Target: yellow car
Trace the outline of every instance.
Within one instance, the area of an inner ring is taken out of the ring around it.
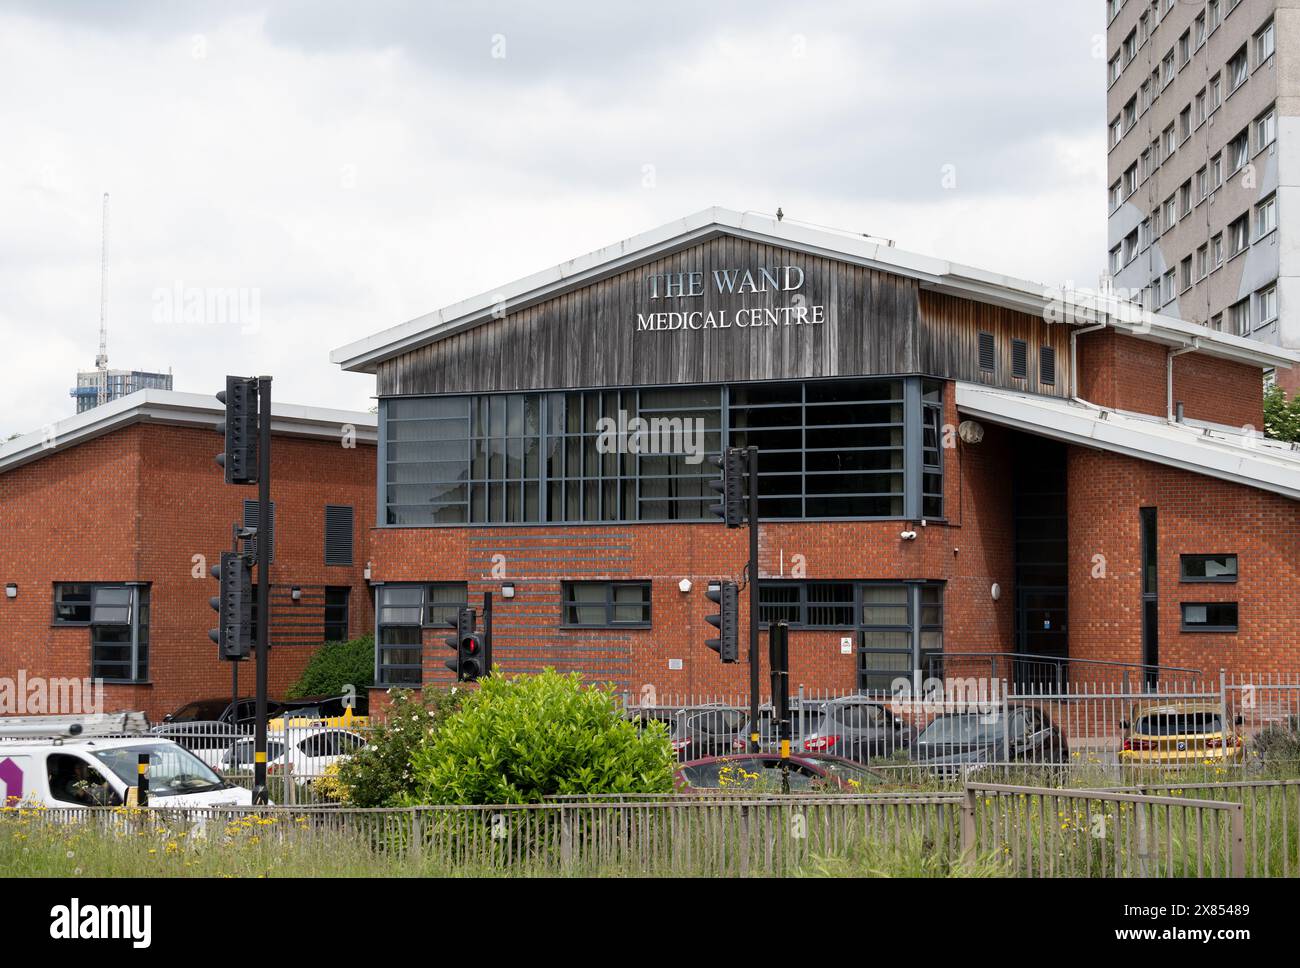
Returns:
[[[1119,755],[1121,762],[1127,765],[1156,765],[1171,766],[1229,762],[1238,762],[1244,758],[1244,739],[1224,723],[1223,711],[1217,704],[1209,703],[1175,702],[1134,708],[1132,721],[1122,723],[1125,733]]]
[[[343,728],[366,728],[369,724],[369,717],[364,715],[355,715],[351,706],[344,706],[335,699],[313,703],[304,701],[301,705],[287,704],[281,715],[268,721],[268,730],[282,732],[287,728],[300,728],[317,726]]]

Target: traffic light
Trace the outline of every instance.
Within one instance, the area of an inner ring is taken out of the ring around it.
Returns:
[[[712,650],[718,653],[723,663],[734,663],[738,661],[738,585],[734,582],[726,581],[719,583],[711,583],[706,592],[706,597],[719,605],[719,612],[706,616],[706,621],[719,630],[718,637],[706,640],[706,645]]]
[[[722,496],[722,503],[710,506],[710,512],[724,519],[727,528],[737,528],[742,526],[746,519],[744,492],[744,482],[746,467],[746,452],[740,448],[728,448],[721,456],[709,459],[722,470],[722,478],[709,480],[709,487]]]
[[[454,634],[444,637],[444,643],[456,652],[456,656],[445,661],[445,666],[456,674],[458,681],[468,682],[475,681],[488,672],[490,661],[486,636],[476,631],[476,612],[470,608],[461,606],[455,620],[448,620],[448,628],[455,630]]]
[[[461,639],[459,646],[459,657],[460,663],[459,680],[466,682],[473,682],[485,674],[485,647],[484,636],[479,633],[472,633]]]
[[[227,551],[221,553],[221,562],[211,569],[212,575],[219,580],[219,594],[210,598],[210,604],[218,613],[219,628],[209,631],[209,636],[219,647],[219,657],[224,660],[237,661],[247,658],[251,652],[253,637],[253,595],[249,562],[240,552]]]
[[[226,484],[256,484],[259,476],[258,457],[259,423],[258,388],[256,379],[227,375],[226,388],[215,396],[227,407],[226,420],[217,426],[224,436],[224,451],[215,458],[217,463],[224,468]]]
[[[461,680],[461,644],[468,637],[473,635],[475,624],[475,616],[473,611],[467,607],[463,606],[459,608],[456,620],[447,620],[448,627],[454,630],[455,633],[444,638],[445,645],[456,652],[455,656],[445,661],[445,666],[456,674],[458,680]]]

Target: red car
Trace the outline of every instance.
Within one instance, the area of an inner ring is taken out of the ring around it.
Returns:
[[[714,790],[741,793],[765,793],[782,792],[781,757],[776,753],[738,754],[702,758],[682,764],[676,772],[676,786],[679,792]],[[885,775],[843,757],[820,754],[796,753],[789,757],[789,789],[791,793],[857,793],[887,782]]]

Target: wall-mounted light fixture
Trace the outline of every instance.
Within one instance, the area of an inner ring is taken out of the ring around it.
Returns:
[[[513,583],[503,583],[500,590],[503,599],[513,599],[515,596],[515,587]]]
[[[291,591],[291,599],[296,602],[301,600],[302,596],[302,589],[298,586],[292,586]]]
[[[678,584],[679,590],[683,593],[689,593],[693,586],[691,580],[688,578],[682,578]]]
[[[11,582],[5,585],[5,596],[10,599],[15,599],[18,595],[18,584]]]

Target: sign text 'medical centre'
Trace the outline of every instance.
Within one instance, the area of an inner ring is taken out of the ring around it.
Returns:
[[[802,267],[787,265],[752,269],[717,269],[706,274],[703,270],[648,274],[646,281],[647,295],[650,300],[684,300],[703,297],[710,288],[722,295],[753,295],[791,293],[789,305],[735,309],[696,310],[682,309],[637,313],[637,331],[642,332],[822,325],[826,320],[825,308],[822,304],[809,305],[801,292],[806,280]]]

